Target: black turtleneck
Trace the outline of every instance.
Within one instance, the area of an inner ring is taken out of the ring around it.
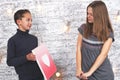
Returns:
[[[17,33],[8,40],[7,51],[7,64],[10,66],[14,66],[17,73],[21,79],[22,80],[28,79],[29,80],[34,79],[34,77],[40,77],[42,78],[40,80],[43,78],[41,77],[43,77],[41,72],[36,62],[37,61],[29,61],[26,59],[26,55],[31,52],[31,50],[35,48],[36,46],[37,48],[38,42],[37,37],[34,36],[29,34],[28,32],[30,31],[28,31],[24,32],[19,30],[20,29],[17,29]]]

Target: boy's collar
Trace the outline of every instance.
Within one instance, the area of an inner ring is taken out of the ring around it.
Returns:
[[[19,29],[17,29],[17,32],[23,34],[28,34],[29,32],[29,30],[23,31]]]

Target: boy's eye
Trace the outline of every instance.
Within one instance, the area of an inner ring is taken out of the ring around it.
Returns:
[[[31,19],[27,19],[27,21],[33,21]]]

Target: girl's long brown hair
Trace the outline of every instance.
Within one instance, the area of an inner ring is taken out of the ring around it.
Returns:
[[[89,23],[87,18],[86,21],[87,19],[86,23],[86,27],[85,30],[84,37],[88,38],[91,34],[93,34],[97,37],[99,41],[104,41],[102,42],[106,41],[111,31],[112,33],[113,31],[112,26],[110,21],[108,13],[107,8],[104,2],[100,1],[93,1],[92,3],[88,5],[87,9],[88,11],[88,7],[91,7],[93,11],[93,15],[94,21],[93,23]]]

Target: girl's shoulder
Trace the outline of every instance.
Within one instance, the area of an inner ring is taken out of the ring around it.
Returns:
[[[85,22],[84,24],[80,24],[82,25],[78,28],[78,31],[82,34],[83,34],[86,26]]]

